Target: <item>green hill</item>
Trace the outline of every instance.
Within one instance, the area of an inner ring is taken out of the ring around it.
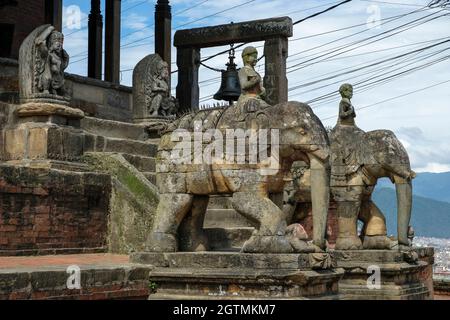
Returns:
[[[438,173],[429,173],[426,172],[422,173],[418,173],[416,178],[413,181],[413,190],[414,194],[423,197],[445,202],[450,202],[450,172]],[[380,179],[378,183],[378,188],[394,188],[394,185],[387,179]]]
[[[450,238],[450,203],[439,201],[417,195],[413,195],[413,207],[411,223],[415,231],[416,236],[434,237],[443,238]],[[388,234],[396,235],[397,218],[396,214],[397,210],[395,190],[390,188],[382,188],[378,187],[373,194],[373,200],[384,214],[385,214],[387,222]]]

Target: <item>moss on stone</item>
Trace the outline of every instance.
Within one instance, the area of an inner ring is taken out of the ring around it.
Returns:
[[[91,170],[110,174],[112,178],[109,211],[108,237],[107,238],[109,251],[116,253],[128,253],[142,250],[148,233],[152,225],[157,205],[159,201],[159,195],[156,187],[147,180],[144,175],[129,163],[122,155],[115,153],[86,153],[83,158],[84,162],[88,164]]]

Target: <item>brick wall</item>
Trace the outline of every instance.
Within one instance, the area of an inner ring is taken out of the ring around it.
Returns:
[[[39,26],[45,24],[45,0],[18,0],[16,6],[12,6],[8,5],[0,8],[0,23],[9,24],[14,24],[14,37],[12,45],[10,58],[17,59],[18,57],[20,45],[30,32]]]
[[[18,255],[60,253],[93,252],[106,250],[107,221],[110,190],[110,179],[109,175],[90,173],[77,173],[45,169],[34,169],[1,165],[0,170],[0,255]]]

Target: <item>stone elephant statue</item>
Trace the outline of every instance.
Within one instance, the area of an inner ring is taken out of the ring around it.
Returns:
[[[233,208],[256,225],[253,235],[244,243],[242,251],[260,253],[319,252],[325,249],[325,229],[328,211],[329,193],[329,142],[327,133],[321,122],[308,105],[297,102],[288,102],[272,106],[267,105],[248,111],[237,104],[230,107],[205,110],[183,116],[171,125],[161,139],[158,151],[156,179],[160,194],[160,199],[153,225],[146,244],[147,250],[156,252],[193,251],[201,251],[208,250],[208,240],[202,228],[209,197],[214,194],[232,194],[231,200]],[[282,198],[285,181],[284,176],[290,169],[293,162],[299,160],[306,161],[311,168],[311,195],[314,214],[314,229],[313,244],[300,244],[286,235],[287,224],[282,209]],[[238,149],[231,162],[229,154],[224,155],[217,151],[222,143],[221,138],[226,137],[223,141],[232,141],[233,151],[235,142],[245,142],[245,150],[249,150],[256,145],[247,134],[253,130],[270,129],[270,143],[262,144],[258,141],[258,162],[252,162],[249,153]],[[214,159],[210,163],[203,161],[195,162],[195,156],[209,148],[212,140],[216,141]],[[183,134],[188,143],[193,142],[193,150],[189,147],[188,156],[180,146],[179,138],[174,139],[174,134]],[[196,144],[195,139],[202,134],[210,137],[201,144]],[[260,162],[262,154],[268,150],[271,156]],[[189,159],[193,155],[194,161],[189,163]],[[187,161],[179,162],[180,157]],[[239,137],[239,131],[245,135]]]
[[[380,130],[365,132],[355,126],[337,125],[330,133],[330,144],[331,150],[330,163],[331,167],[330,198],[337,205],[338,235],[335,248],[339,250],[373,249],[408,249],[410,245],[408,237],[412,200],[412,181],[416,174],[411,170],[408,154],[393,132],[386,130]],[[285,190],[285,198],[284,211],[288,223],[307,217],[310,207],[309,187],[310,173],[309,166],[303,162],[294,163],[294,169],[291,173],[292,184]],[[372,201],[371,196],[378,179],[387,176],[396,186],[398,214],[398,241],[396,242],[387,237],[386,223],[384,215]],[[364,223],[359,237],[357,231],[357,223],[358,219]]]
[[[330,132],[330,141],[332,153],[331,160],[331,190],[333,197],[337,204],[338,224],[339,231],[335,249],[345,250],[365,248],[374,249],[409,248],[408,230],[411,216],[412,202],[412,180],[416,174],[411,170],[409,157],[404,147],[391,130],[378,130],[365,132],[355,126],[338,125]],[[372,201],[371,196],[378,179],[386,176],[396,185],[397,201],[397,231],[398,243],[392,242],[387,236],[385,217]],[[363,221],[364,225],[360,239],[357,235],[357,221],[358,217]]]

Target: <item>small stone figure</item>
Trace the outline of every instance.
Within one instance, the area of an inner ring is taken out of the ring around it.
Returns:
[[[351,98],[353,97],[353,88],[351,84],[345,83],[340,87],[339,91],[342,97],[339,107],[339,124],[344,125],[355,125],[354,119],[356,116],[355,110],[351,102]]]
[[[133,79],[133,100],[134,118],[138,121],[146,121],[146,119],[162,116],[167,117],[175,115],[178,109],[178,104],[175,98],[170,95],[169,81],[170,77],[168,65],[158,54],[153,54],[146,57],[138,63],[134,70]]]
[[[19,81],[21,98],[23,102],[45,102],[61,104],[67,104],[69,99],[69,95],[65,87],[64,72],[69,63],[69,56],[63,48],[64,36],[51,25],[44,25],[35,29],[23,42],[20,49],[19,60]]]
[[[269,106],[264,102],[266,91],[263,86],[262,79],[258,72],[254,68],[258,60],[258,53],[255,47],[249,46],[244,49],[242,55],[244,67],[241,68],[238,73],[242,93],[237,103],[245,113],[250,112],[254,112],[262,106]]]
[[[37,61],[37,70],[38,76],[37,87],[39,91],[45,94],[52,94],[62,96],[65,94],[64,85],[64,71],[67,67],[69,63],[69,57],[67,53],[63,48],[63,44],[64,38],[63,34],[55,30],[53,26],[51,26],[35,40],[38,51],[39,57]]]
[[[153,75],[153,80],[151,85],[151,89],[147,89],[150,94],[147,97],[147,104],[149,108],[149,114],[153,116],[157,116],[161,105],[163,101],[163,99],[167,97],[167,92],[169,91],[168,82],[169,78],[168,69],[167,63],[165,61],[161,61],[157,66],[157,68]]]

